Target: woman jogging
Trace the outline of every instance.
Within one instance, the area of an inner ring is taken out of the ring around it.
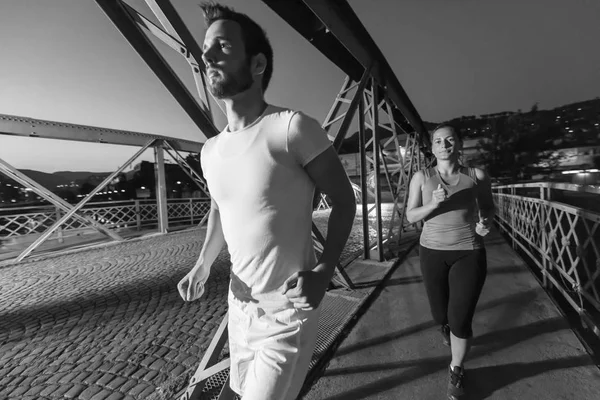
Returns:
[[[449,370],[448,399],[457,399],[465,393],[465,377],[463,365],[473,334],[471,325],[474,313],[487,273],[486,254],[482,237],[489,233],[494,211],[490,180],[486,173],[478,168],[466,168],[459,163],[462,142],[459,130],[451,124],[442,124],[434,129],[431,137],[433,153],[437,161],[437,166],[416,172],[410,183],[407,211],[407,220],[412,223],[424,220],[424,225],[420,240],[420,264],[433,318],[436,323],[440,324],[445,344],[451,345],[452,359]]]

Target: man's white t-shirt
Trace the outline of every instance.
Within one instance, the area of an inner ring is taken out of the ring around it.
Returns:
[[[230,291],[238,300],[268,304],[283,304],[289,302],[282,292],[284,282],[295,272],[312,269],[317,265],[311,237],[312,217],[312,204],[315,186],[303,167],[329,147],[331,143],[318,122],[302,113],[269,105],[263,114],[254,123],[240,131],[231,132],[226,129],[217,136],[207,140],[201,151],[201,163],[210,193],[219,208],[223,232],[231,258],[232,265]]]

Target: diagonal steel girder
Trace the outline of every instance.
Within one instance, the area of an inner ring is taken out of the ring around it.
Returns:
[[[55,121],[43,120],[28,117],[0,114],[0,135],[4,135],[74,141],[132,146],[141,147],[150,140],[169,140],[171,146],[179,151],[199,153],[202,147],[202,143],[193,141],[145,133],[113,129]]]
[[[379,85],[381,94],[387,94],[395,107],[402,115],[394,115],[396,120],[406,119],[423,144],[428,144],[427,130],[420,116],[382,53],[346,0],[262,0],[291,26],[314,45],[319,51],[333,62],[355,81],[359,81],[360,77],[364,70],[374,62],[376,66],[372,72],[373,77]]]
[[[24,186],[30,188],[38,195],[56,206],[56,207],[65,212],[69,212],[72,207],[72,205],[67,202],[18,170],[0,158],[0,172]],[[81,222],[90,226],[97,230],[101,233],[115,240],[123,240],[118,234],[110,230],[89,217],[77,214],[72,215]]]
[[[210,195],[206,181],[191,167],[184,157],[179,154],[179,152],[172,147],[168,141],[164,141],[165,146],[165,150],[177,163],[181,168],[196,184],[209,198]]]
[[[143,32],[136,22],[130,7],[126,5],[119,0],[95,0],[98,5],[137,52],[165,86],[207,138],[218,135],[218,131],[209,115],[207,115],[183,83],[178,77],[169,65]]]
[[[143,15],[139,13],[132,7],[123,2],[123,5],[138,26],[145,28],[157,38],[177,52],[183,54],[187,53],[187,49],[178,35],[174,34],[170,31],[166,32]]]
[[[77,204],[73,206],[57,221],[51,226],[38,238],[16,258],[15,262],[20,262],[32,252],[52,234],[53,232],[70,218],[74,216],[83,206],[93,198],[93,196],[108,184],[120,173],[141,155],[145,150],[157,141],[153,139],[141,148],[120,167],[114,172],[104,179],[102,182]]]
[[[211,107],[209,98],[209,94],[207,90],[205,76],[206,68],[202,60],[202,50],[170,1],[171,0],[146,0],[147,4],[166,31],[180,42],[184,43],[184,49],[181,53],[186,59],[191,68],[199,96],[203,99],[205,112],[211,116]]]
[[[174,36],[184,44],[201,71],[205,73],[205,66],[201,58],[203,53],[200,47],[172,4],[170,0],[146,0],[146,2],[168,33]]]

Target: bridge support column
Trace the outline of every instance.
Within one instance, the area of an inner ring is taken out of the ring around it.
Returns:
[[[0,170],[24,186],[33,188],[40,196],[54,204],[66,213],[50,227],[37,239],[13,261],[18,263],[30,254],[51,236],[51,235],[71,218],[79,219],[85,223],[91,225],[115,240],[123,240],[118,234],[106,228],[89,218],[78,215],[77,212],[85,206],[94,196],[114,179],[128,166],[135,160],[149,147],[157,140],[152,139],[140,149],[127,161],[118,169],[107,177],[93,190],[77,204],[73,206],[41,186],[7,163],[0,159]]]
[[[155,159],[155,175],[156,187],[155,191],[156,195],[158,226],[159,233],[168,233],[168,215],[167,198],[166,179],[164,159],[164,152],[163,143],[161,142],[154,147]]]
[[[381,167],[382,157],[381,157],[379,117],[379,105],[378,86],[373,79],[370,86],[363,95],[365,105],[365,109],[368,119],[364,121],[364,126],[370,130],[370,138],[362,142],[365,146],[365,155],[364,159],[361,156],[361,161],[365,161],[367,166],[366,170],[360,169],[367,174],[363,180],[368,183],[368,192],[373,198],[373,206],[369,204],[369,208],[366,215],[363,214],[363,219],[370,223],[369,216],[374,210],[374,222],[373,227],[375,231],[375,237],[372,244],[369,236],[368,258],[380,261],[384,260],[383,251],[383,244],[381,198]],[[367,197],[363,196],[364,200],[368,201]],[[365,132],[365,139],[368,137]]]
[[[64,243],[64,237],[62,227],[58,227],[60,228],[57,228],[57,233],[58,243]],[[60,220],[61,218],[61,211],[59,207],[55,206],[55,213],[56,221]]]
[[[414,173],[430,163],[421,152],[421,145],[415,133],[406,133],[401,124],[387,95],[380,95],[378,86],[373,79],[370,89],[365,90],[363,112],[367,116],[367,120],[359,120],[359,125],[363,127],[362,133],[364,139],[360,139],[361,152],[360,161],[366,165],[361,168],[361,184],[363,207],[363,215],[368,216],[363,222],[365,235],[368,231],[375,232],[375,237],[365,236],[364,243],[369,242],[368,248],[371,250],[364,256],[382,261],[384,257],[383,246],[396,237],[398,244],[402,233],[409,225],[405,219],[406,202],[408,197],[408,186]],[[388,230],[385,236],[382,231],[382,182],[384,178],[393,202]],[[401,148],[398,130],[406,137],[405,147]],[[379,116],[382,111],[387,116],[388,124],[381,123]],[[391,136],[384,135],[386,131],[390,132]]]

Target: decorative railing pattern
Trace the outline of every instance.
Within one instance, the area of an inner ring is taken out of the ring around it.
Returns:
[[[80,213],[111,229],[121,230],[125,229],[138,230],[156,226],[158,222],[158,212],[156,202],[152,200],[134,200],[90,203],[86,205]],[[54,206],[42,206],[11,208],[0,209],[0,239],[18,237],[41,234],[64,215],[63,211]],[[206,198],[191,198],[187,199],[169,199],[167,203],[168,216],[170,225],[189,225],[198,224],[210,209],[210,200]],[[93,229],[82,223],[80,219],[70,218],[60,229],[56,234],[61,235],[67,232]]]
[[[552,200],[554,191],[559,190],[582,193],[590,198],[588,204],[597,204],[600,200],[600,192],[598,188],[566,184],[536,183],[494,187],[494,196],[497,209],[497,221],[501,229],[511,237],[513,246],[523,251],[539,266],[544,285],[555,288],[582,317],[587,324],[600,336],[600,213]]]

